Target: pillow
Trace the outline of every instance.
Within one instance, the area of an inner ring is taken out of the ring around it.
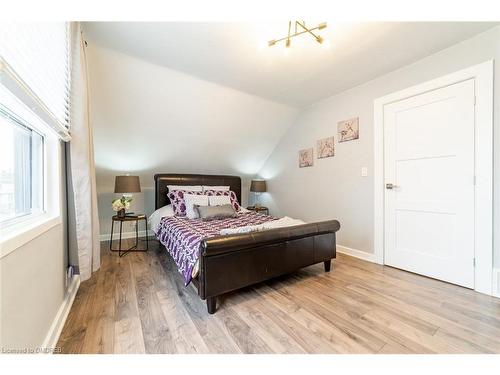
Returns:
[[[169,204],[158,209],[152,213],[148,219],[148,223],[150,227],[151,230],[156,233],[156,230],[163,217],[170,217],[174,216],[174,212],[173,207],[171,204]]]
[[[208,200],[210,206],[217,206],[231,204],[231,200],[229,196],[207,196]]]
[[[218,191],[228,191],[230,190],[230,186],[211,186],[203,185],[203,191],[211,190]]]
[[[168,196],[173,207],[174,214],[178,216],[185,216],[186,214],[186,206],[184,198],[184,194],[203,195],[203,192],[197,192],[178,190],[173,190],[168,193]]]
[[[234,191],[223,191],[211,190],[208,190],[204,191],[204,194],[211,196],[229,196],[230,198],[231,204],[235,210],[235,211],[239,211],[241,208],[238,202],[236,195]]]
[[[184,196],[185,203],[186,209],[186,215],[188,219],[194,219],[199,218],[199,215],[197,211],[194,207],[195,205],[200,206],[208,206],[209,204],[209,197],[206,195],[198,195],[185,193]]]
[[[193,186],[188,185],[184,186],[178,185],[167,185],[168,191],[169,192],[176,190],[188,191],[201,192],[203,191],[203,189],[201,185],[191,185]]]
[[[232,218],[236,216],[236,212],[231,204],[215,206],[195,206],[196,210],[197,210],[200,217],[203,221],[208,221],[212,220],[228,218]]]

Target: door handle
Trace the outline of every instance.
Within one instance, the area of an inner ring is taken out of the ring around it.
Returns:
[[[387,183],[386,185],[386,189],[392,190],[393,189],[398,188],[398,186],[391,183]]]

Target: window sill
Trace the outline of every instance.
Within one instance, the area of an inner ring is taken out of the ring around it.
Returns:
[[[52,228],[62,223],[61,215],[55,216],[50,216],[47,214],[43,214],[43,215],[35,217],[29,220],[27,220],[14,226],[3,229],[0,230],[1,237],[0,244],[0,260],[6,256],[20,247],[21,247]]]

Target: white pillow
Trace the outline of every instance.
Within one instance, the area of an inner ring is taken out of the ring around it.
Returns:
[[[168,191],[169,192],[170,192],[174,190],[179,190],[188,191],[201,192],[204,190],[203,189],[201,185],[194,185],[190,186],[186,185],[187,186],[179,185],[167,185]]]
[[[217,206],[231,204],[231,201],[229,196],[208,196],[209,202],[209,206]]]
[[[218,191],[228,191],[230,190],[230,186],[211,186],[203,185],[203,191],[211,190]]]
[[[188,219],[192,219],[199,218],[199,214],[198,213],[196,209],[195,211],[194,205],[204,206],[208,206],[209,204],[208,196],[206,195],[205,195],[184,194],[184,198],[186,207],[186,215]]]
[[[160,222],[163,217],[170,217],[174,216],[173,205],[169,204],[158,209],[152,213],[148,219],[148,223],[151,229],[156,233],[156,230]]]

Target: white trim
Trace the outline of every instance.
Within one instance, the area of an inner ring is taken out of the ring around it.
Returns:
[[[44,348],[55,348],[56,346],[65,323],[73,303],[80,285],[80,275],[75,275],[72,279],[71,283],[68,289],[63,302],[60,307],[46,336],[41,347]]]
[[[135,231],[132,231],[128,232],[122,232],[122,239],[135,238],[136,233]],[[100,234],[100,241],[109,241],[110,237],[110,233],[106,234]],[[146,230],[140,230],[138,231],[139,237],[145,237],[146,233]],[[154,232],[148,228],[147,232],[148,236],[154,236]],[[114,234],[113,235],[113,241],[118,240],[120,236],[116,233]]]
[[[61,168],[61,150],[59,138],[54,134],[51,133],[44,136],[44,184],[43,188],[44,192],[44,205],[45,212],[37,215],[31,215],[25,219],[14,224],[6,226],[0,226],[0,259],[6,256],[20,247],[54,227],[58,225],[62,224],[61,189],[61,178],[60,174]]]
[[[355,257],[363,260],[375,263],[377,263],[376,258],[374,253],[371,253],[364,251],[347,247],[342,245],[337,244],[336,247],[336,251],[340,253]]]
[[[0,260],[17,249],[27,243],[56,226],[62,224],[61,216],[51,217],[47,214],[43,214],[24,221],[18,225],[9,228],[3,229],[0,232],[2,239],[0,242]]]
[[[374,100],[374,253],[378,263],[384,264],[384,151],[383,110],[385,105],[404,99],[470,79],[474,79],[475,83],[476,106],[475,111],[475,171],[476,175],[475,250],[476,265],[475,272],[475,291],[491,295],[493,283],[493,155],[493,60],[491,60],[462,70],[394,93]]]

